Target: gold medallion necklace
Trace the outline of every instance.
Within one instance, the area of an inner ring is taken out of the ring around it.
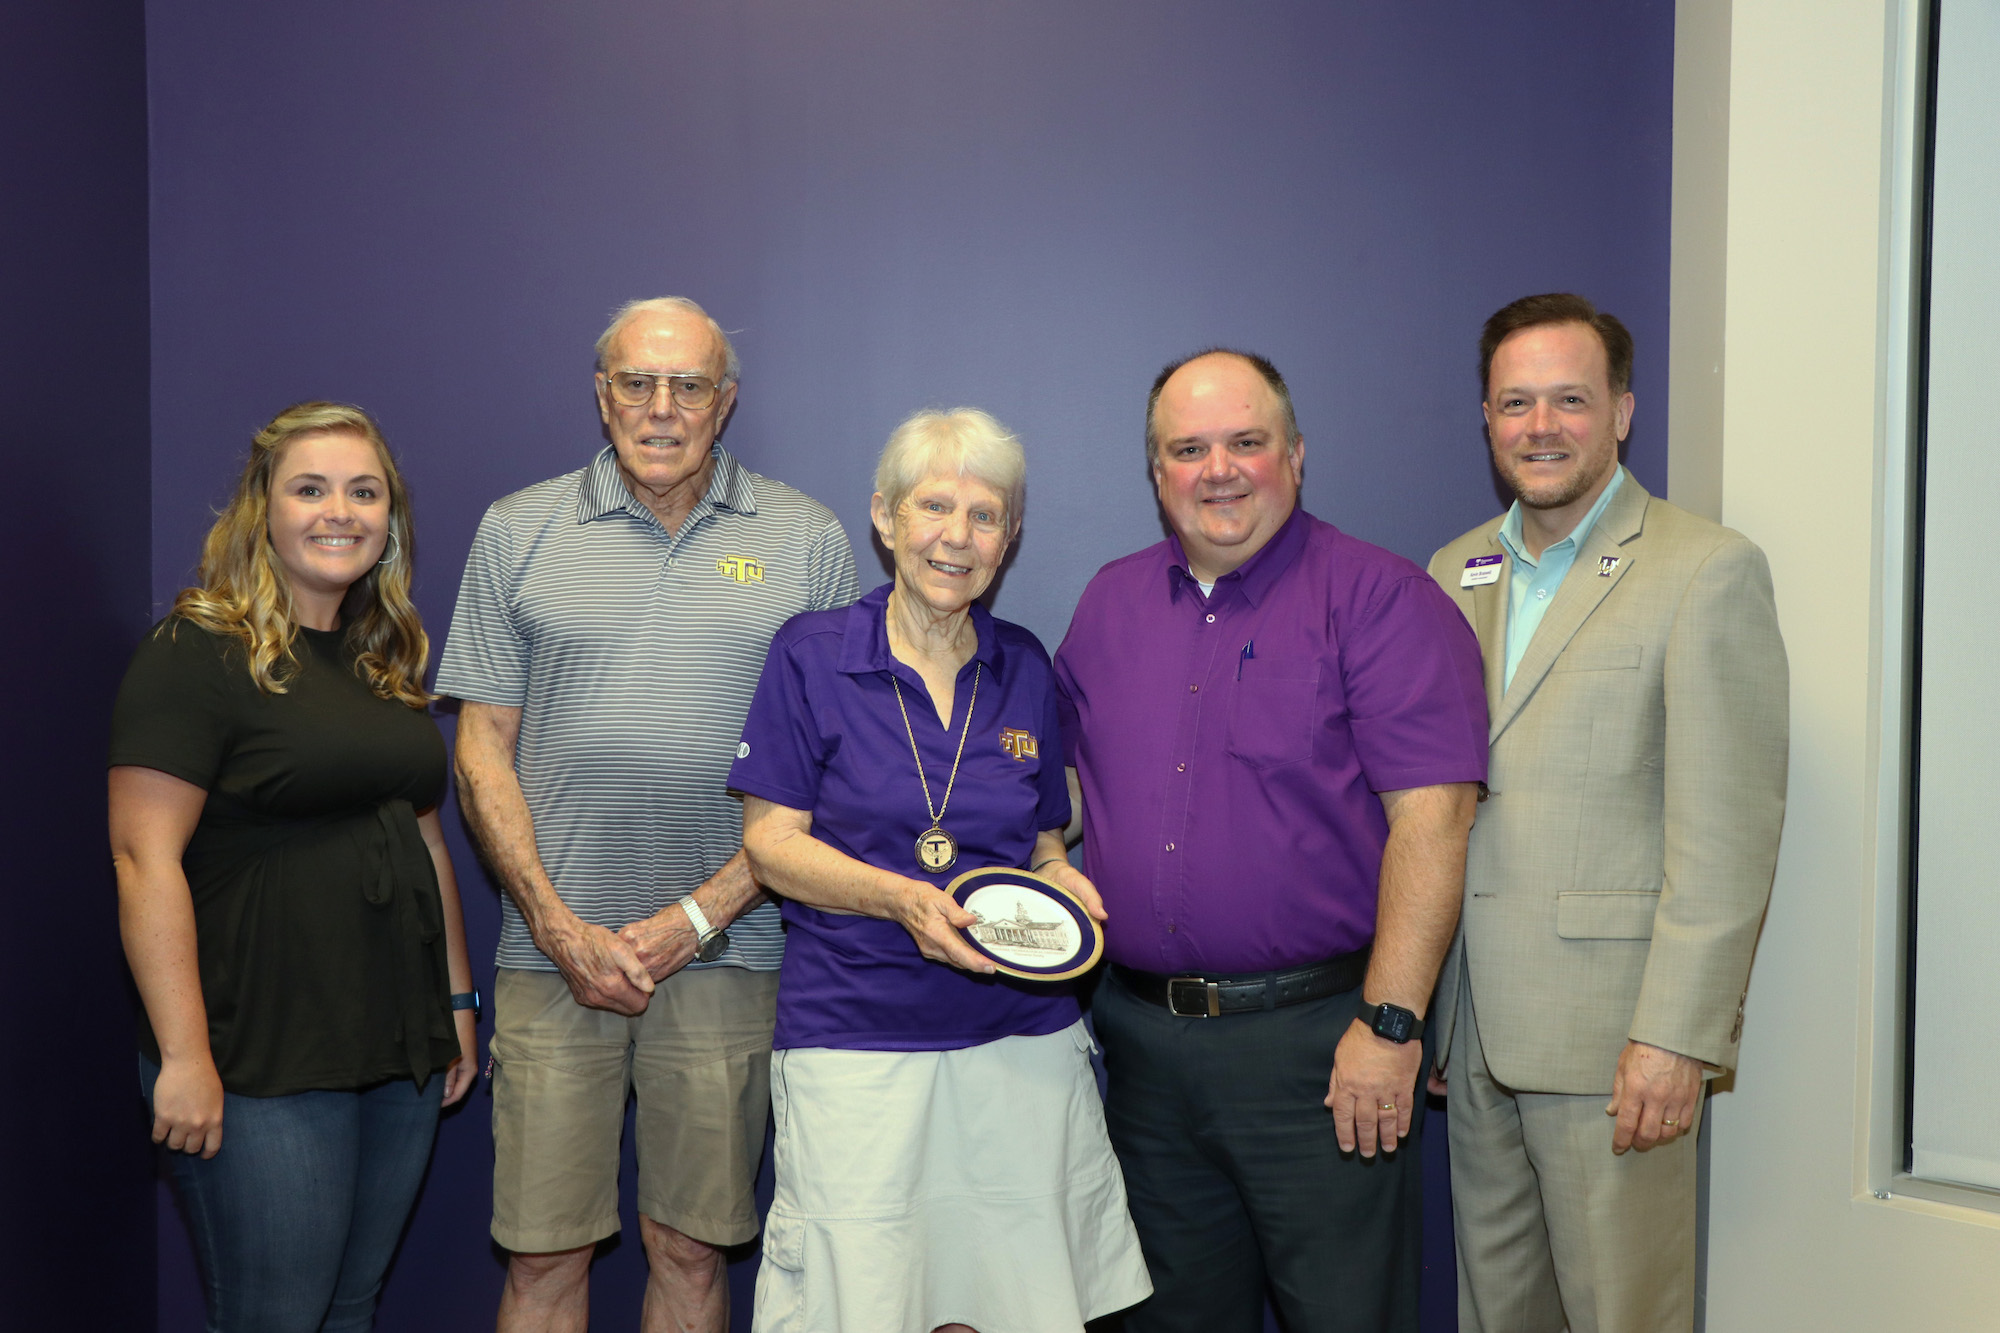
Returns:
[[[931,822],[930,826],[915,842],[915,856],[919,867],[931,873],[942,873],[954,865],[958,856],[958,847],[952,835],[941,827],[941,819],[947,809],[967,738],[983,665],[976,664],[972,691],[942,805],[933,810],[926,776],[897,679],[891,674],[892,684],[916,765]]]

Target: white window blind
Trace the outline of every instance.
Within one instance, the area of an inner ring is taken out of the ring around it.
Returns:
[[[2000,0],[1943,0],[1937,11],[1937,70],[1930,248],[1927,404],[1925,411],[1914,867],[1916,923],[1910,1095],[1910,1167],[1916,1176],[2000,1189]]]

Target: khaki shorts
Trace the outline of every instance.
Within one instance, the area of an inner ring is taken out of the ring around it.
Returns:
[[[577,1005],[560,973],[500,968],[496,978],[493,1097],[495,1153],[493,1238],[510,1252],[545,1253],[586,1246],[619,1231],[617,1183],[626,1097],[637,1093],[638,1207],[643,1214],[696,1239],[719,1246],[746,1242],[758,1232],[753,1188],[768,1115],[770,1055],[778,972],[722,967],[679,972],[660,985],[644,1014],[633,1018]]]

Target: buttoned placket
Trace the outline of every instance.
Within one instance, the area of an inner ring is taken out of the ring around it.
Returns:
[[[1186,918],[1189,891],[1186,868],[1186,833],[1193,811],[1192,785],[1205,704],[1209,704],[1220,655],[1228,642],[1232,611],[1242,607],[1242,594],[1234,577],[1218,583],[1205,599],[1183,571],[1173,595],[1187,639],[1182,653],[1184,690],[1180,693],[1161,816],[1156,838],[1156,868],[1153,880],[1152,907],[1156,925],[1167,935],[1178,936]]]
[[[677,529],[670,533],[656,515],[652,515],[654,522],[668,542],[668,565],[677,565],[679,550],[707,518],[714,514],[716,506],[709,498],[704,497],[685,515]]]
[[[982,675],[991,678],[993,671],[976,654],[961,666],[954,677],[952,711],[949,721],[940,721],[935,710],[935,700],[922,676],[910,665],[892,657],[883,669],[884,675],[902,683],[906,696],[904,705],[910,715],[914,728],[919,711],[928,718],[938,733],[946,738],[955,753],[958,729],[964,720],[957,710],[968,701],[968,692],[978,663]],[[942,792],[933,791],[934,798]]]
[[[668,592],[676,575],[682,572],[685,561],[682,550],[699,527],[716,512],[717,506],[706,494],[684,517],[676,530],[669,532],[659,518],[634,497],[631,510],[652,529],[657,539],[665,541],[665,553],[662,559],[657,587],[664,596]]]

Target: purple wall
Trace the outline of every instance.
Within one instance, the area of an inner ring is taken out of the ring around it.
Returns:
[[[415,6],[383,0],[308,6],[210,0],[149,5],[153,212],[152,595],[158,608],[182,582],[252,430],[284,403],[312,395],[353,399],[378,413],[410,472],[424,541],[418,598],[441,635],[478,514],[497,495],[583,463],[600,441],[588,394],[589,347],[611,307],[632,295],[693,294],[736,331],[747,371],[730,447],[833,506],[862,543],[872,459],[892,424],[919,405],[979,404],[1020,431],[1032,459],[1028,524],[995,606],[1056,644],[1078,591],[1098,565],[1161,534],[1140,455],[1143,392],[1160,363],[1209,342],[1239,342],[1271,355],[1292,381],[1309,450],[1306,503],[1323,517],[1417,559],[1499,507],[1480,436],[1472,340],[1488,311],[1524,292],[1575,287],[1627,318],[1641,346],[1632,465],[1649,487],[1664,485],[1672,7],[1670,3],[1196,0],[815,3],[811,0],[512,0]],[[499,1271],[486,1239],[489,1104],[482,1094],[446,1122],[431,1179],[384,1306],[383,1328],[470,1328],[489,1321]],[[599,1265],[602,1326],[630,1326],[641,1259],[634,1239]],[[498,911],[455,827],[478,968],[488,976]],[[183,1239],[162,1230],[162,1329],[192,1328]]]
[[[6,694],[6,763],[0,766],[0,811],[5,811],[7,963],[0,971],[0,1010],[8,1015],[8,1073],[0,1123],[0,1325],[27,1328],[143,1329],[152,1327],[154,1250],[150,1151],[139,1101],[129,993],[119,949],[104,816],[108,711],[130,649],[147,622],[150,553],[145,41],[140,0],[11,0],[0,8],[0,447],[13,500],[9,529],[19,541],[10,623],[0,648],[0,690]]]

